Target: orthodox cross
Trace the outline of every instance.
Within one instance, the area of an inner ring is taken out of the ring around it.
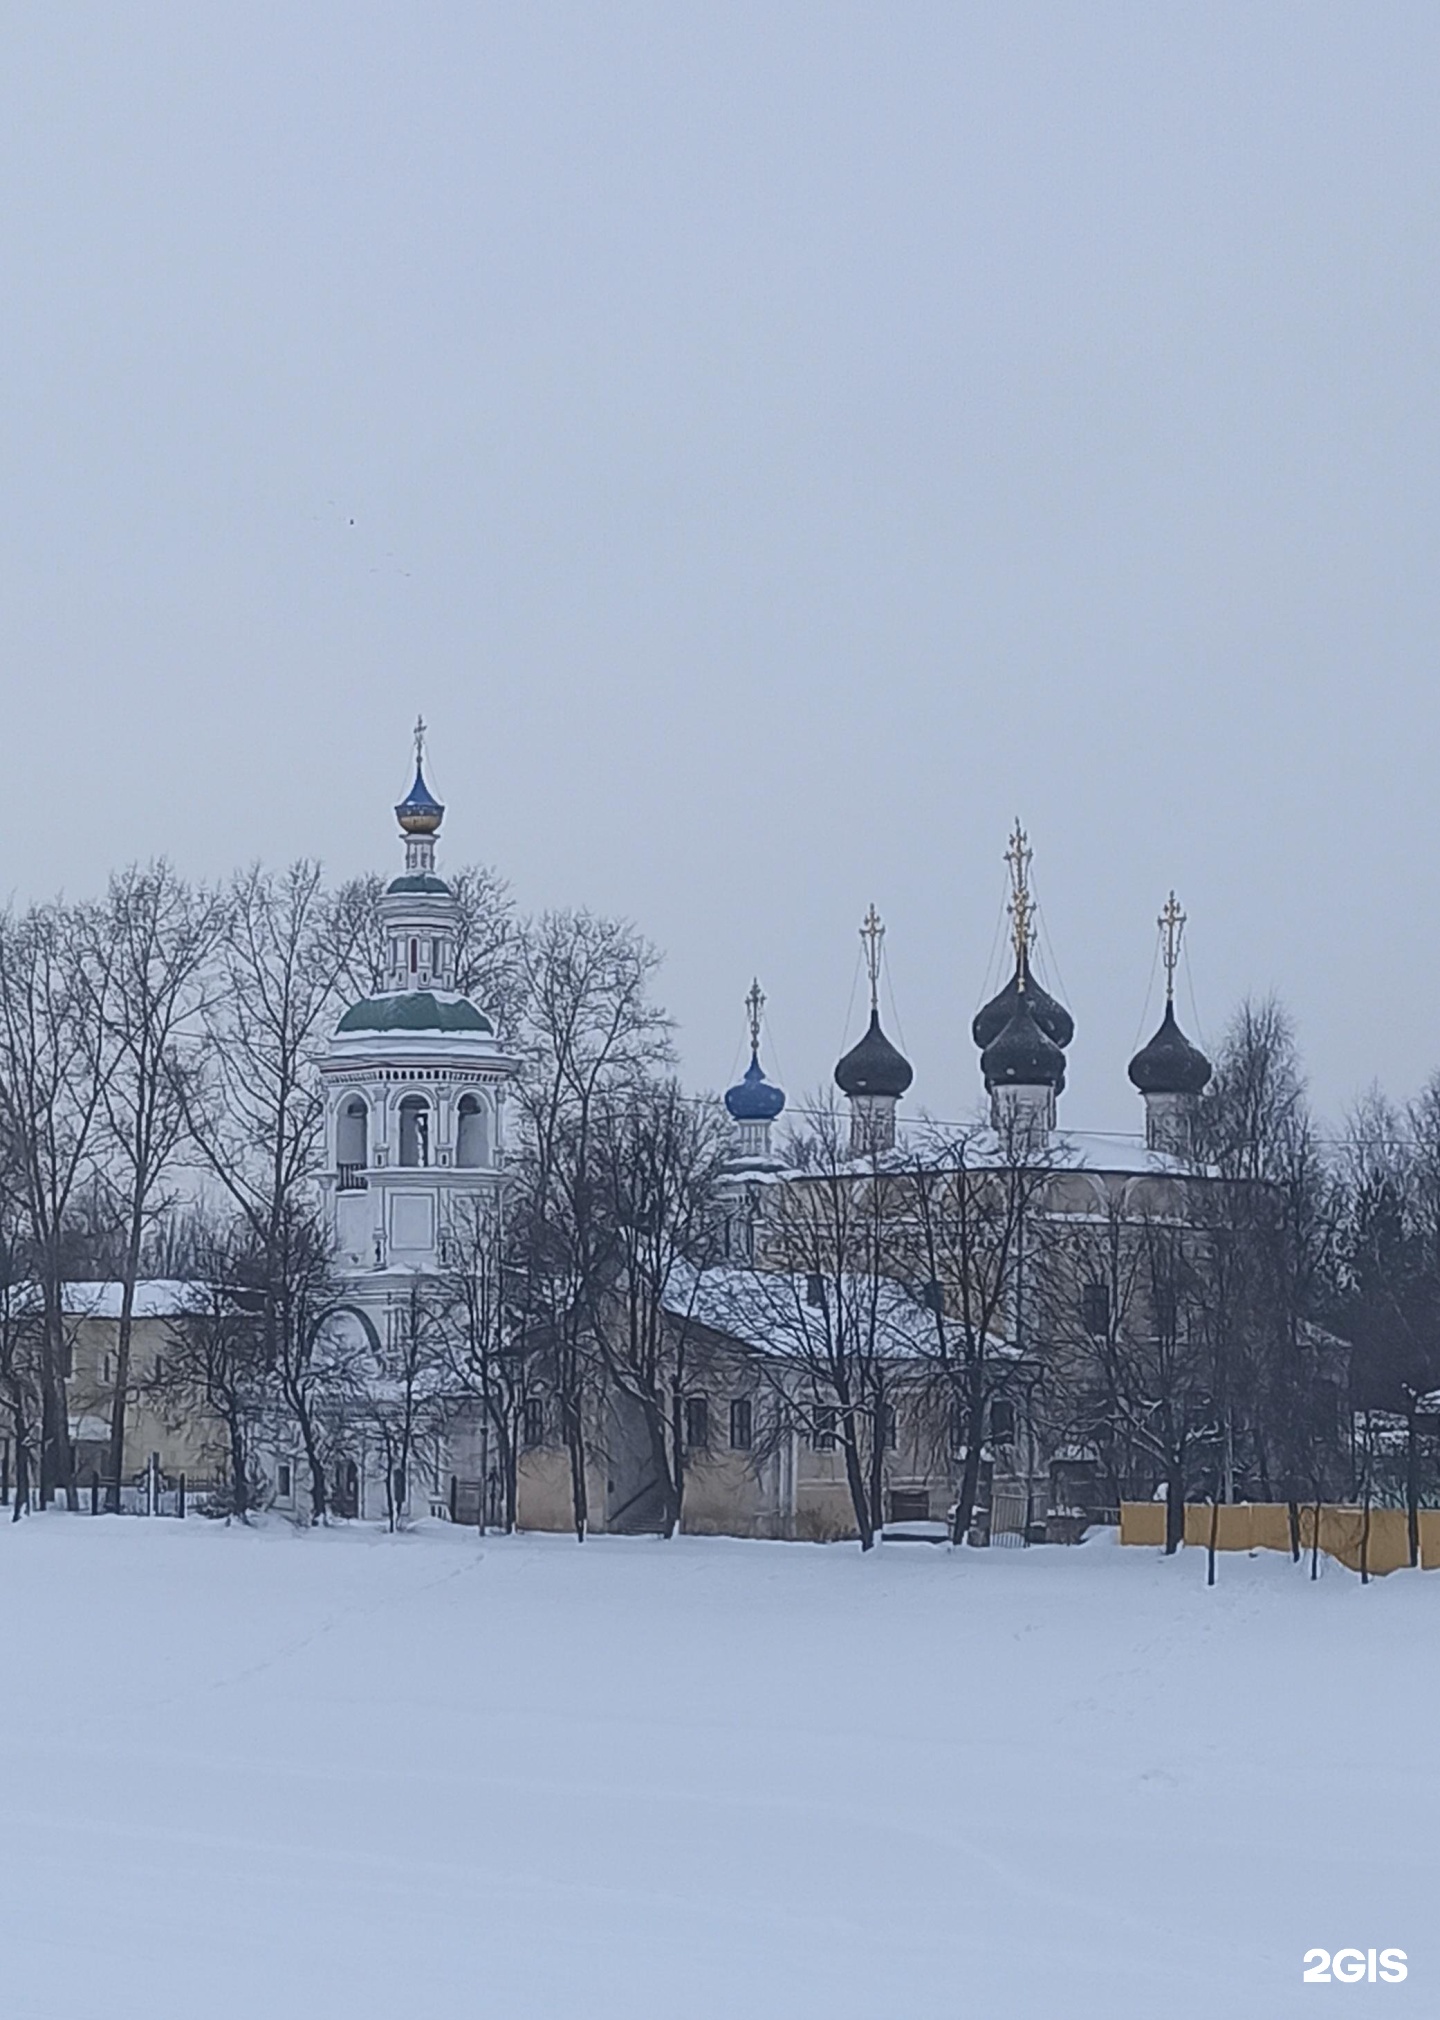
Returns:
[[[1166,1003],[1173,1002],[1174,980],[1179,958],[1186,916],[1172,890],[1158,920],[1163,939],[1163,957],[1166,974]]]
[[[865,955],[870,987],[870,1005],[872,1014],[878,1013],[879,982],[882,947],[885,928],[872,901],[860,931],[860,935],[865,945]]]
[[[1019,987],[1023,991],[1026,983],[1034,907],[1028,884],[1028,873],[1033,854],[1026,834],[1017,818],[1004,859],[1009,867],[1012,889],[1009,908],[1012,922],[1012,933]]]
[[[427,727],[422,714],[417,716],[413,733],[417,771],[423,768],[424,744]]]
[[[761,989],[757,979],[752,981],[752,986],[745,1000],[752,1046],[752,1055],[758,1058],[758,1043],[760,1034],[762,1013],[767,999]]]

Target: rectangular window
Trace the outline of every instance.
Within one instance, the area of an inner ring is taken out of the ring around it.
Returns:
[[[1104,1337],[1109,1330],[1110,1318],[1109,1286],[1102,1282],[1091,1282],[1083,1285],[1081,1293],[1080,1312],[1083,1329],[1093,1337]]]
[[[812,1449],[816,1451],[826,1451],[835,1449],[835,1435],[836,1413],[833,1408],[821,1408],[816,1411],[812,1436]]]
[[[103,1357],[103,1380],[106,1385],[112,1383],[114,1378],[114,1357],[108,1354]]]
[[[1163,1340],[1173,1341],[1177,1334],[1178,1319],[1177,1300],[1173,1287],[1166,1285],[1156,1285],[1152,1300],[1154,1310],[1156,1334]]]
[[[157,1382],[163,1381],[165,1374],[165,1362],[163,1357],[158,1354],[154,1357],[153,1368],[153,1379]]]
[[[883,1449],[894,1450],[897,1444],[897,1419],[895,1410],[891,1405],[881,1404],[878,1413]]]
[[[522,1442],[526,1448],[534,1448],[543,1444],[545,1435],[545,1416],[543,1400],[531,1397],[524,1403],[522,1426]]]
[[[806,1294],[806,1303],[812,1307],[821,1307],[824,1303],[824,1287],[823,1278],[817,1273],[811,1273],[807,1275]]]
[[[702,1396],[691,1396],[685,1400],[685,1440],[687,1448],[694,1450],[708,1448],[709,1440],[708,1400]]]
[[[730,1403],[730,1447],[735,1450],[750,1450],[753,1442],[753,1408],[750,1398],[735,1398]]]
[[[992,1401],[990,1409],[990,1433],[993,1441],[1005,1443],[1013,1440],[1015,1432],[1015,1412],[1013,1402],[998,1398]]]
[[[289,1463],[282,1462],[278,1467],[277,1474],[277,1489],[278,1499],[287,1500],[292,1496],[292,1470]]]
[[[438,938],[431,938],[431,965],[432,973],[438,973],[440,965],[440,942]]]

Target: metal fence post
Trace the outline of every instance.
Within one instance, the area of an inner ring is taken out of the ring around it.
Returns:
[[[99,1509],[99,1482],[98,1471],[92,1467],[90,1486],[90,1512],[92,1516],[98,1515]]]
[[[178,1513],[179,1519],[184,1519],[186,1512],[186,1476],[183,1472],[179,1475],[178,1492]]]

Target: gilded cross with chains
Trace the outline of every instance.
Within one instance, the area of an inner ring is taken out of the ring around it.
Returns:
[[[1033,903],[1028,884],[1029,869],[1033,854],[1027,835],[1017,818],[1004,858],[1010,872],[1012,892],[1009,908],[1012,922],[1012,936],[1018,973],[1023,985],[1027,966],[1033,919]]]
[[[752,986],[745,1000],[753,1053],[758,1055],[758,1045],[761,1028],[761,1021],[766,999],[756,978],[752,982]]]
[[[1166,974],[1166,1001],[1173,1002],[1175,974],[1178,964],[1186,917],[1173,889],[1157,921],[1163,937],[1163,957]]]
[[[882,946],[885,928],[872,901],[860,930],[860,935],[865,945],[865,957],[869,979],[872,1012],[878,1010],[878,996]]]

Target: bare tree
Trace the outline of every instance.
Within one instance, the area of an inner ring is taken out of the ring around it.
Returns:
[[[192,1259],[196,1266],[190,1307],[169,1321],[162,1374],[147,1385],[171,1421],[186,1420],[199,1402],[223,1425],[230,1510],[247,1521],[255,1500],[254,1461],[256,1441],[276,1402],[266,1343],[266,1271],[262,1260],[257,1266],[253,1236],[246,1223],[236,1220],[225,1226],[192,1232]]]
[[[1354,1399],[1365,1425],[1360,1476],[1368,1496],[1378,1483],[1383,1491],[1387,1441],[1377,1412],[1403,1418],[1403,1476],[1399,1490],[1408,1511],[1410,1563],[1419,1563],[1419,1508],[1434,1479],[1434,1460],[1426,1433],[1433,1418],[1433,1393],[1440,1388],[1440,1082],[1433,1081],[1403,1117],[1378,1095],[1371,1095],[1348,1121],[1345,1166],[1346,1214],[1343,1245],[1343,1295],[1339,1319],[1355,1346]]]
[[[106,1507],[118,1512],[124,1463],[135,1289],[147,1230],[171,1201],[163,1189],[187,1136],[198,1066],[199,1021],[214,979],[209,966],[222,932],[225,914],[216,894],[192,889],[162,860],[143,869],[133,866],[112,878],[104,902],[83,915],[93,952],[81,972],[104,977],[108,985],[86,1008],[84,1037],[96,1052],[95,1073],[102,1097],[101,1151],[121,1228],[120,1305],[107,1465]]]
[[[602,1109],[625,1100],[651,1071],[670,1060],[670,1022],[648,996],[659,955],[626,924],[583,912],[547,913],[528,931],[524,945],[524,982],[528,1009],[526,1067],[519,1088],[524,1139],[516,1163],[511,1225],[522,1259],[517,1272],[519,1323],[527,1340],[544,1346],[569,1462],[574,1528],[582,1541],[589,1525],[585,1415],[594,1393],[598,1300],[614,1254],[598,1167],[597,1130]]]
[[[1029,1335],[1037,1298],[1033,1283],[1041,1244],[1040,1208],[1048,1181],[1066,1154],[1021,1127],[948,1129],[928,1124],[911,1142],[904,1214],[898,1217],[893,1263],[925,1315],[921,1349],[944,1415],[951,1420],[963,1462],[952,1518],[952,1540],[962,1543],[970,1529],[977,1500],[988,1414],[992,1398],[1013,1387],[1032,1345]]]
[[[326,1514],[325,1449],[339,1397],[353,1385],[353,1356],[340,1350],[332,1320],[338,1295],[312,1190],[323,1154],[324,1089],[317,1068],[339,1006],[338,987],[360,926],[326,895],[317,864],[301,861],[277,876],[254,867],[237,878],[229,892],[220,961],[223,985],[206,1005],[205,1086],[187,1094],[187,1113],[200,1157],[248,1229],[250,1266],[262,1294],[266,1363],[307,1455],[315,1519]]]
[[[311,1204],[289,1204],[263,1243],[254,1247],[265,1328],[267,1364],[281,1411],[300,1439],[309,1472],[312,1522],[324,1522],[330,1506],[325,1462],[343,1444],[346,1421],[364,1395],[368,1356],[366,1346],[342,1315],[344,1295],[334,1273],[328,1239]]]
[[[792,1437],[840,1454],[851,1513],[862,1550],[870,1549],[883,1522],[884,1455],[896,1384],[896,1364],[906,1355],[910,1300],[889,1270],[894,1232],[890,1218],[898,1181],[887,1156],[851,1156],[848,1119],[840,1114],[827,1091],[807,1103],[808,1124],[788,1138],[785,1158],[794,1176],[768,1200],[769,1210],[756,1230],[756,1268],[716,1271],[720,1290],[705,1295],[704,1322],[756,1349],[755,1372],[768,1391],[767,1442]]]
[[[413,1480],[418,1452],[437,1437],[458,1399],[442,1320],[443,1292],[418,1280],[411,1284],[404,1302],[393,1310],[390,1336],[383,1344],[377,1364],[365,1368],[361,1377],[364,1416],[376,1432],[385,1464],[387,1525],[393,1533],[400,1521]]]
[[[501,1491],[501,1525],[506,1534],[513,1532],[517,1518],[519,1444],[525,1406],[535,1388],[535,1356],[511,1293],[520,1280],[507,1249],[505,1220],[498,1201],[476,1200],[461,1206],[451,1227],[451,1264],[443,1287],[440,1320],[455,1389],[479,1406],[485,1447],[480,1523],[486,1526],[491,1454]]]
[[[613,1267],[596,1296],[596,1334],[608,1377],[620,1395],[637,1408],[644,1425],[654,1480],[661,1493],[663,1534],[670,1537],[681,1524],[686,1464],[685,1404],[689,1350],[696,1332],[694,1302],[700,1272],[719,1255],[720,1231],[715,1188],[725,1147],[713,1104],[690,1101],[674,1079],[639,1084],[600,1112],[596,1134],[597,1167],[603,1189],[605,1220],[613,1235]]]
[[[109,1000],[109,951],[95,946],[81,930],[73,910],[54,904],[0,917],[0,1119],[16,1190],[28,1223],[28,1247],[38,1278],[42,1305],[40,1499],[42,1507],[63,1487],[73,1507],[76,1498],[65,1386],[68,1356],[63,1310],[67,1221],[94,1151],[95,1127],[113,1060],[90,1041],[98,1006]]]
[[[44,1337],[42,1319],[27,1242],[27,1226],[23,1208],[7,1184],[0,1184],[0,1403],[8,1427],[14,1459],[12,1521],[29,1512],[33,1454],[39,1429]]]

